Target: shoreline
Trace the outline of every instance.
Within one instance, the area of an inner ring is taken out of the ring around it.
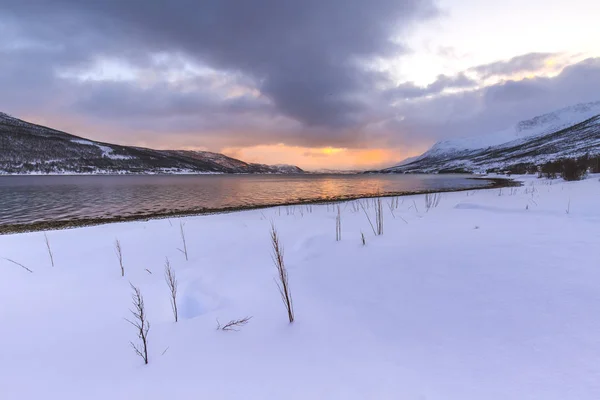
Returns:
[[[105,218],[89,218],[36,222],[32,223],[0,225],[0,235],[8,235],[32,232],[71,229],[83,227],[128,222],[206,215],[221,214],[262,209],[285,206],[312,205],[336,202],[344,202],[370,198],[381,198],[417,195],[432,193],[440,193],[459,192],[475,190],[495,189],[507,187],[515,187],[522,186],[521,182],[508,178],[497,178],[474,177],[466,179],[489,181],[489,185],[472,188],[464,188],[433,190],[426,190],[406,192],[390,192],[382,194],[376,194],[349,196],[340,196],[328,198],[312,199],[301,199],[297,201],[271,204],[214,208],[190,209],[192,210],[140,214]]]

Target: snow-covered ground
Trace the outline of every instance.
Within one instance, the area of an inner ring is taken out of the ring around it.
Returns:
[[[115,160],[127,160],[135,158],[133,156],[114,154],[114,150],[110,147],[106,146],[83,139],[72,139],[71,142],[84,145],[95,146],[99,148],[103,152],[102,157],[109,158]]]
[[[42,232],[0,236],[0,255],[29,267],[33,273],[0,258],[0,399],[413,399],[417,400],[600,399],[600,183],[597,176],[582,182],[570,183],[525,178],[525,187],[443,194],[439,206],[426,211],[424,195],[401,198],[397,204],[384,199],[384,235],[375,237],[361,208],[352,203],[341,203],[342,241],[335,242],[335,208],[331,206],[285,207],[226,214],[106,225],[47,233],[56,264],[52,268]],[[274,281],[276,274],[270,255],[269,229],[271,219],[278,228],[285,252],[297,321],[290,325]],[[135,329],[125,321],[131,307],[129,281],[141,288],[149,321],[149,366],[133,353],[128,342],[137,340]],[[163,271],[167,256],[179,279],[179,322],[174,323]],[[252,315],[250,323],[236,332],[216,331],[216,323]],[[122,279],[114,247],[117,238],[121,241],[126,275]],[[181,254],[180,222],[184,222],[189,261]],[[361,231],[365,234],[367,246],[361,245]],[[367,210],[374,219],[372,204]]]

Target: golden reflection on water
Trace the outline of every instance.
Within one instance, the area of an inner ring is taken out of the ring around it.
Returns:
[[[362,175],[212,175],[168,176],[50,176],[0,177],[0,225],[78,219],[125,217],[144,215],[166,214],[176,212],[202,212],[202,210],[272,205],[308,201],[328,200],[382,194],[428,190],[473,187],[484,185],[482,181],[467,180],[465,176],[437,175]]]

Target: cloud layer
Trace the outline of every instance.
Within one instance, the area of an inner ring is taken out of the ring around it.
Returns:
[[[124,114],[153,117],[158,113],[172,115],[196,113],[245,113],[249,111],[268,114],[274,112],[307,127],[351,128],[364,122],[371,108],[366,95],[386,78],[375,70],[365,67],[365,62],[375,57],[395,56],[406,50],[395,38],[418,21],[433,16],[437,11],[429,1],[411,0],[377,0],[372,2],[337,0],[323,2],[319,0],[293,1],[265,0],[242,2],[233,0],[191,1],[105,1],[101,2],[61,1],[23,1],[1,0],[0,7],[3,11],[2,23],[6,32],[2,58],[9,60],[1,69],[11,89],[24,93],[21,101],[25,103],[32,91],[50,92],[60,86],[68,90],[85,94],[83,98],[65,99],[80,112],[105,117],[122,118]],[[83,72],[103,60],[117,60],[127,68],[160,69],[151,59],[155,54],[167,54],[166,59],[180,57],[192,68],[217,70],[227,77],[242,75],[248,88],[257,89],[260,99],[244,98],[235,102],[222,99],[229,89],[216,93],[184,78],[175,85],[157,84],[150,88],[113,82],[65,88],[72,82],[56,82],[57,71],[67,70]],[[20,76],[34,77],[35,82],[16,83]],[[197,90],[189,91],[190,84]]]
[[[102,140],[161,147],[207,147],[211,149],[278,144],[307,147],[382,148],[417,147],[441,139],[468,134],[479,134],[506,127],[516,121],[574,103],[600,99],[595,90],[600,84],[600,60],[592,59],[570,65],[555,77],[535,77],[562,55],[550,53],[533,53],[470,68],[453,76],[442,75],[424,88],[411,82],[394,83],[379,65],[407,53],[410,45],[402,39],[415,25],[439,15],[433,0],[328,0],[283,1],[271,0],[142,1],[0,0],[0,110],[24,117],[31,117]],[[322,157],[322,153],[306,151],[308,158]],[[516,75],[533,75],[528,80]]]

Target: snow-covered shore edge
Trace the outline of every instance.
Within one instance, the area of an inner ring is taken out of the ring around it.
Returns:
[[[17,224],[8,224],[0,225],[0,235],[17,233],[65,229],[115,223],[119,223],[146,220],[184,217],[215,214],[230,213],[253,210],[260,210],[274,207],[312,205],[316,205],[337,202],[346,202],[356,200],[380,197],[384,198],[395,197],[400,197],[430,193],[441,193],[489,189],[506,187],[519,186],[519,182],[505,176],[495,175],[491,176],[474,176],[468,179],[490,182],[485,186],[470,188],[453,188],[438,190],[429,190],[377,193],[369,195],[343,196],[337,196],[325,198],[306,199],[272,204],[243,205],[228,207],[193,209],[180,211],[153,213],[141,213],[133,215],[96,218],[85,218],[66,220],[59,220]]]

